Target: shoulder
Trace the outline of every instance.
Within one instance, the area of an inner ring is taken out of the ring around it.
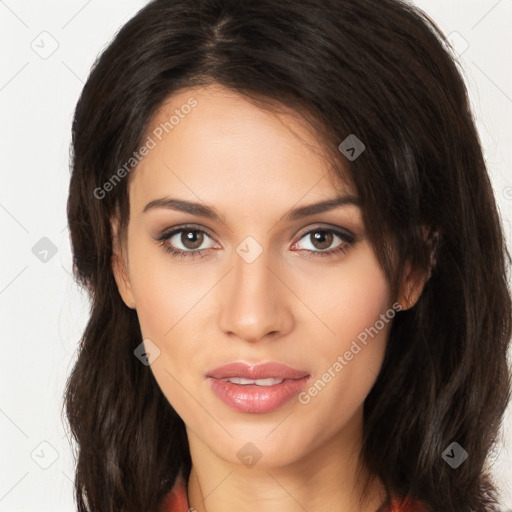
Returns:
[[[165,497],[159,512],[189,512],[189,508],[186,485],[182,475],[180,475],[177,480],[173,488],[169,491]],[[420,502],[409,499],[393,499],[388,508],[382,507],[376,512],[425,512],[426,508]]]
[[[390,505],[388,508],[384,508],[381,512],[426,512],[426,508],[421,502],[417,501],[407,498],[401,500],[396,498],[392,500]]]
[[[173,488],[168,492],[163,501],[159,512],[189,512],[189,508],[186,485],[182,475],[180,475],[177,480]]]
[[[384,504],[375,512],[426,512],[427,510],[424,504],[423,505],[420,501],[416,501],[410,498],[392,498],[390,504]]]

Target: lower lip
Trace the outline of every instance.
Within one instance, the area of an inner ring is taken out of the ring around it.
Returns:
[[[307,376],[300,379],[286,379],[282,383],[271,386],[259,386],[254,384],[244,385],[236,384],[216,378],[208,377],[209,383],[214,394],[227,405],[240,412],[249,413],[266,413],[271,412],[277,409],[296,395],[304,388],[310,376]]]

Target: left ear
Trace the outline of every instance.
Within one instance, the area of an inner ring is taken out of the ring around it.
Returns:
[[[426,246],[429,253],[429,261],[427,270],[420,270],[413,268],[409,260],[406,265],[404,276],[401,283],[398,302],[402,305],[403,310],[412,308],[418,300],[426,283],[430,277],[436,262],[437,245],[439,237],[439,232],[424,227],[423,229]]]
[[[423,272],[413,269],[411,262],[409,260],[406,265],[404,276],[401,283],[398,302],[402,305],[402,310],[406,310],[412,308],[416,303],[420,297],[428,277],[428,272]]]

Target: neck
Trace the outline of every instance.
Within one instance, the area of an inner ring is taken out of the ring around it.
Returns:
[[[203,512],[269,512],[277,510],[281,512],[297,512],[305,510],[312,512],[336,511],[343,512],[376,512],[385,500],[385,494],[382,484],[378,478],[370,479],[366,489],[362,489],[362,482],[367,473],[358,472],[360,446],[355,447],[350,451],[346,449],[347,445],[342,433],[316,446],[303,458],[285,466],[272,466],[256,465],[252,467],[231,463],[217,457],[189,431],[189,437],[193,465],[188,481],[188,501],[192,511]]]

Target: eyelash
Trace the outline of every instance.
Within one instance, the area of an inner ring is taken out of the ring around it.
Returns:
[[[202,233],[211,238],[207,232],[194,226],[181,226],[170,231],[164,232],[155,239],[163,248],[166,252],[179,259],[193,259],[201,258],[208,249],[193,250],[185,251],[175,248],[167,244],[168,240],[178,233],[189,232]],[[355,236],[349,232],[345,232],[334,228],[325,228],[317,227],[302,234],[299,241],[316,232],[331,233],[339,237],[342,241],[339,246],[334,249],[328,250],[316,250],[300,249],[307,252],[309,257],[329,257],[345,253],[348,251],[355,241]]]

